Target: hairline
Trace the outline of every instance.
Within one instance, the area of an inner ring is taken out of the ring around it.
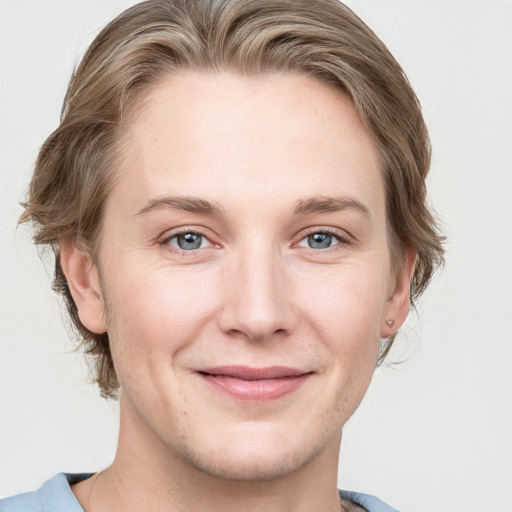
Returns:
[[[166,81],[189,74],[205,77],[228,73],[238,77],[256,80],[292,76],[307,78],[329,88],[335,92],[344,96],[350,101],[353,106],[370,142],[373,146],[378,159],[378,166],[385,197],[385,220],[389,252],[392,268],[397,273],[401,271],[404,263],[405,249],[404,244],[394,231],[389,214],[389,196],[386,181],[386,165],[387,155],[385,150],[379,142],[376,135],[364,117],[360,113],[356,103],[341,83],[337,84],[312,72],[297,67],[284,69],[252,70],[248,69],[242,70],[239,66],[226,64],[222,66],[178,64],[169,64],[166,70],[162,70],[158,75],[128,96],[128,100],[124,103],[120,113],[120,117],[114,132],[114,142],[112,148],[114,155],[110,155],[112,167],[105,172],[111,172],[111,178],[105,198],[105,205],[116,181],[122,173],[124,164],[124,150],[131,127],[144,112],[147,104],[153,100],[155,91]],[[105,214],[104,208],[97,227],[96,236],[92,241],[91,256],[96,263],[99,256],[101,235]]]

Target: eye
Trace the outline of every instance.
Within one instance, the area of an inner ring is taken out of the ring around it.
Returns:
[[[306,247],[317,250],[328,249],[341,243],[349,243],[342,236],[332,233],[325,231],[318,231],[309,234],[300,241],[297,245],[302,247]]]
[[[167,239],[165,243],[175,248],[185,251],[191,251],[208,247],[212,244],[203,234],[191,231],[188,231],[175,234]]]

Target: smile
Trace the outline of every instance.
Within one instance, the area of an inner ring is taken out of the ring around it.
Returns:
[[[253,368],[241,366],[225,366],[220,367],[201,369],[197,373],[212,386],[218,390],[240,400],[263,402],[277,399],[296,390],[313,374],[292,368],[278,366],[263,368]]]

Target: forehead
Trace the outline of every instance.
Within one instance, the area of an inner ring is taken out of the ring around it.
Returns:
[[[219,196],[236,201],[272,201],[295,197],[354,194],[381,207],[383,190],[378,154],[370,136],[351,102],[345,94],[308,76],[297,74],[277,74],[254,77],[243,77],[228,73],[210,73],[186,72],[162,81],[151,89],[133,111],[125,133],[121,181],[117,187],[126,199],[137,203],[166,194],[204,197],[219,201]]]

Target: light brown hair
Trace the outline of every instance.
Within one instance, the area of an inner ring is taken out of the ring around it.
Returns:
[[[54,289],[62,295],[86,352],[93,357],[96,380],[103,396],[115,396],[119,387],[109,347],[108,333],[94,334],[82,325],[59,261],[60,243],[70,238],[95,259],[104,203],[112,185],[120,149],[120,134],[129,112],[143,95],[161,79],[185,69],[212,71],[228,70],[247,76],[289,71],[303,73],[336,87],[348,95],[373,137],[381,157],[386,190],[388,231],[392,260],[396,268],[400,268],[406,244],[418,253],[411,285],[411,304],[424,292],[437,266],[443,262],[442,238],[427,202],[425,179],[429,169],[431,150],[427,131],[418,101],[400,66],[377,36],[349,9],[337,0],[149,0],[128,9],[106,26],[92,43],[72,77],[64,102],[60,125],[46,140],[39,153],[21,222],[31,221],[35,228],[35,243],[51,245],[56,255]],[[381,352],[382,360],[392,342],[390,337]]]

